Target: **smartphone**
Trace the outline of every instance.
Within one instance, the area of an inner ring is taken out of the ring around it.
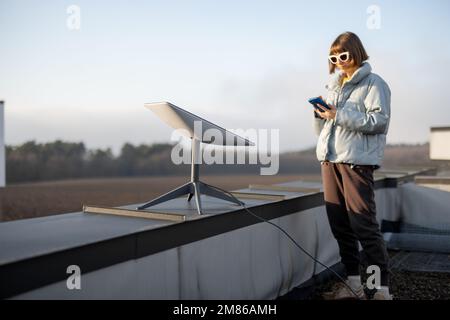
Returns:
[[[330,108],[327,104],[322,98],[318,97],[313,97],[315,98],[311,98],[307,101],[310,102],[314,107],[314,108],[319,110],[320,112],[321,110],[320,108],[316,106],[318,104],[327,109],[330,110]]]

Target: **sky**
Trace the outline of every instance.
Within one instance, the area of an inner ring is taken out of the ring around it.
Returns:
[[[172,130],[143,105],[148,102],[168,101],[228,129],[279,129],[280,152],[312,148],[317,141],[312,125],[312,109],[306,100],[311,97],[326,94],[325,85],[329,76],[327,58],[330,44],[341,32],[352,31],[360,37],[370,57],[369,61],[374,71],[387,82],[392,91],[391,118],[387,143],[423,143],[428,141],[431,126],[450,126],[450,96],[447,92],[450,63],[450,1],[348,1],[189,1],[112,1],[47,1],[0,0],[0,99],[5,101],[5,136],[7,145],[16,145],[31,140],[46,142],[58,139],[75,142],[84,142],[88,148],[112,148],[116,154],[125,142],[150,144],[170,141]],[[68,10],[74,4],[79,10],[79,21],[73,11]]]

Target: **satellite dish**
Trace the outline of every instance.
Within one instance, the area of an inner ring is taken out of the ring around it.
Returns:
[[[175,129],[182,129],[189,133],[189,138],[193,139],[194,138],[204,143],[207,143],[219,145],[250,146],[254,146],[254,143],[229,131],[198,116],[187,111],[168,102],[159,102],[155,103],[146,103],[145,107],[152,111],[162,120],[171,127]],[[216,130],[222,134],[222,137],[228,137],[222,141],[215,141],[205,140],[204,135],[206,131],[212,129]],[[201,131],[195,130],[195,122],[201,122]]]
[[[223,200],[232,202],[238,205],[242,204],[241,202],[230,195],[213,186],[207,184],[199,180],[200,146],[200,142],[221,145],[244,146],[254,146],[254,143],[227,130],[198,116],[168,102],[159,102],[155,103],[146,103],[145,107],[151,110],[162,120],[171,127],[175,129],[182,129],[187,132],[192,144],[191,153],[191,180],[187,183],[163,195],[140,206],[136,209],[142,210],[154,205],[171,200],[187,194],[187,202],[194,196],[196,202],[198,214],[202,214],[200,195],[203,194]],[[204,133],[211,128],[221,133],[224,138],[222,141],[208,140],[204,140]],[[196,122],[201,124],[201,129],[195,126]]]

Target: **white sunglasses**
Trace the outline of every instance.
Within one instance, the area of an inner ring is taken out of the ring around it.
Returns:
[[[328,57],[329,61],[333,64],[337,64],[338,60],[343,63],[348,61],[350,56],[349,52],[344,52],[337,55],[331,55]]]

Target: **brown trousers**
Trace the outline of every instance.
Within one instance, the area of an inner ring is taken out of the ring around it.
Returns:
[[[373,166],[365,165],[353,165],[342,163],[334,163],[326,161],[321,163],[321,168],[326,208],[328,218],[332,232],[338,243],[341,259],[347,270],[347,275],[359,275],[360,259],[358,241],[360,242],[367,260],[368,265],[377,265],[381,271],[381,285],[389,285],[388,256],[384,241],[376,217],[376,210],[374,190]]]

